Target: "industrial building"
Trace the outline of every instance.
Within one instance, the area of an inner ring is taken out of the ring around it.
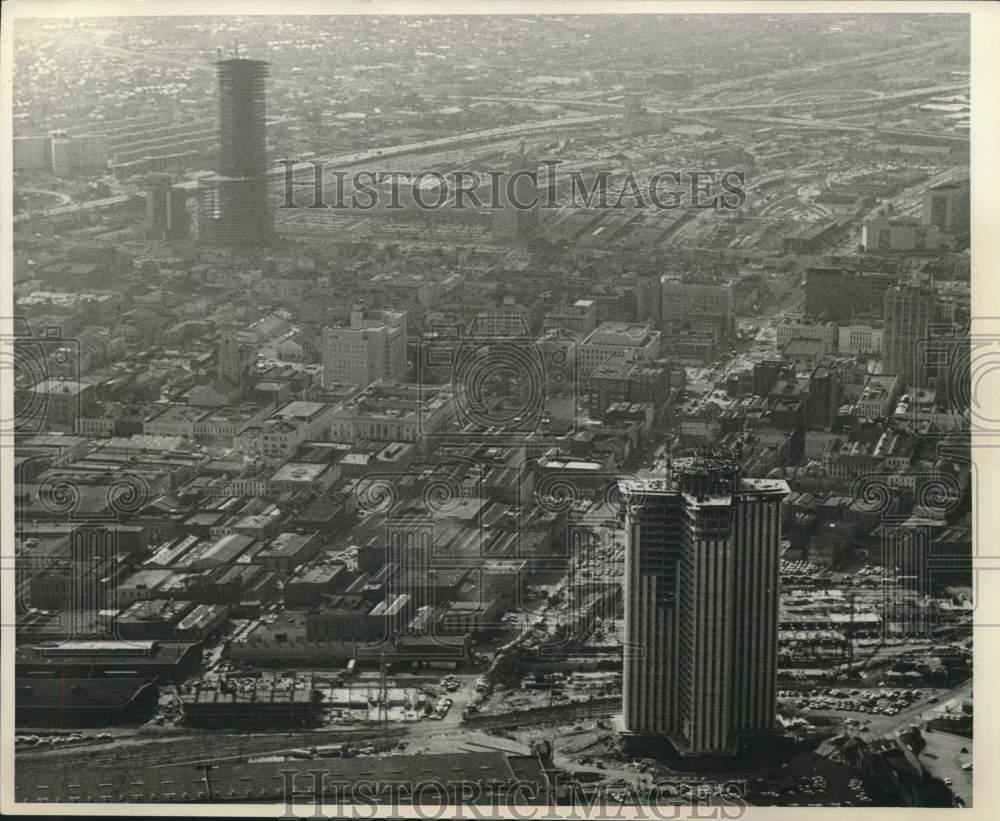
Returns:
[[[181,681],[195,669],[201,660],[201,645],[197,643],[167,642],[152,640],[112,641],[92,641],[81,640],[44,643],[19,646],[16,651],[15,665],[18,677],[100,678],[104,679],[146,677],[175,682]]]
[[[66,678],[19,674],[15,681],[15,713],[18,722],[28,726],[40,726],[63,728],[85,726],[101,726],[146,720],[151,714],[155,705],[158,691],[156,679],[147,677],[135,678]]]

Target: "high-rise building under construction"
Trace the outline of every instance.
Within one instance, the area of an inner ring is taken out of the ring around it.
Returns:
[[[741,737],[769,732],[774,728],[778,646],[779,553],[781,536],[781,502],[790,490],[783,480],[744,479],[735,464],[720,459],[699,458],[675,465],[669,480],[623,486],[627,526],[625,609],[625,646],[622,723],[626,742],[665,742],[681,755],[735,754]]]
[[[265,121],[265,82],[268,74],[269,62],[236,57],[217,61],[220,104],[220,157],[218,174],[199,182],[199,234],[202,241],[238,246],[259,245],[268,241],[273,231],[273,218],[268,201]]]

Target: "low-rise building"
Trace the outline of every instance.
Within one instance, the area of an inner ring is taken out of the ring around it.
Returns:
[[[272,597],[277,591],[280,578],[278,573],[269,571],[258,565],[248,564],[220,567],[199,576],[191,583],[189,595],[199,602],[209,604],[225,604],[230,606],[232,615],[240,617],[253,616],[259,609],[261,604]]]
[[[234,447],[237,437],[248,428],[261,422],[268,414],[270,409],[264,405],[245,404],[235,407],[220,407],[211,409],[195,419],[192,426],[192,436],[196,441],[226,447]]]
[[[838,352],[843,355],[880,355],[882,351],[882,342],[883,332],[882,328],[864,324],[853,324],[839,328],[838,339]]]
[[[873,374],[867,379],[860,398],[855,402],[854,413],[858,418],[869,419],[887,418],[893,414],[903,386],[902,379],[899,375],[891,374]]]
[[[729,281],[710,282],[690,281],[674,277],[665,277],[662,286],[662,311],[664,332],[669,336],[673,336],[683,328],[710,331],[725,336],[732,332],[734,321],[734,298],[733,283]]]
[[[791,364],[797,373],[812,372],[825,354],[825,348],[826,344],[823,340],[811,338],[793,338],[782,348],[782,356],[785,361]]]
[[[122,607],[128,606],[136,602],[159,597],[156,592],[158,587],[173,576],[173,572],[166,569],[142,569],[118,583],[117,593],[118,601]]]
[[[424,442],[454,421],[454,403],[452,393],[446,389],[432,386],[386,382],[376,382],[337,408],[331,415],[330,436],[332,440],[354,444],[365,440],[403,442]]]
[[[227,624],[229,609],[225,605],[213,604],[198,604],[175,625],[174,635],[178,640],[187,641],[202,641],[221,630]]]
[[[197,426],[211,415],[210,411],[203,408],[180,404],[165,404],[161,406],[155,406],[153,411],[143,422],[143,434],[149,436],[179,437],[186,439],[195,439],[195,431]]]
[[[833,322],[817,323],[809,323],[799,319],[787,319],[776,326],[776,344],[778,349],[783,349],[793,339],[817,339],[823,343],[822,353],[825,355],[833,352],[837,345],[838,339],[838,328]]]
[[[302,491],[321,492],[329,489],[338,481],[341,475],[339,465],[313,462],[289,461],[279,467],[270,478],[269,489],[270,495],[275,496],[288,492],[294,493]]]
[[[592,332],[596,327],[596,306],[593,299],[578,299],[571,305],[562,304],[545,314],[543,322],[543,331],[556,330],[563,330],[584,336]]]
[[[335,408],[325,403],[297,400],[288,403],[277,409],[258,424],[250,426],[236,436],[236,447],[244,451],[260,454],[266,462],[273,464],[283,462],[291,458],[303,443],[312,440],[327,440]]]
[[[137,601],[116,617],[118,635],[125,640],[138,639],[142,640],[169,639],[176,637],[176,627],[196,606],[188,601],[155,600]]]
[[[326,597],[306,615],[306,640],[311,641],[373,641],[385,637],[378,632],[382,625],[376,625],[367,618],[372,608],[372,603],[362,595],[354,594],[339,594]]]
[[[284,532],[277,536],[256,553],[252,562],[285,576],[317,555],[322,545],[319,532],[304,533]]]
[[[484,601],[474,600],[463,600],[453,601],[441,607],[438,622],[438,632],[442,635],[459,635],[472,634],[473,636],[496,629],[500,624],[496,599],[489,599]]]
[[[577,359],[580,377],[587,377],[596,369],[613,356],[622,355],[634,361],[653,361],[660,355],[661,333],[657,330],[652,330],[648,325],[620,322],[604,322],[585,338],[579,347]]]
[[[285,608],[313,608],[321,602],[324,596],[338,591],[346,584],[348,573],[346,566],[339,561],[302,567],[286,580],[283,590]]]
[[[96,408],[96,389],[92,383],[68,379],[46,379],[34,385],[30,392],[31,396],[21,396],[19,391],[15,403],[19,417],[31,416],[30,424],[37,426],[41,422],[46,430],[74,433],[78,432],[78,420],[83,417],[92,417]]]
[[[909,253],[927,251],[937,251],[950,247],[953,241],[953,235],[945,233],[933,224],[924,224],[917,220],[899,219],[892,219],[885,217],[880,217],[863,223],[861,234],[861,244],[866,252],[894,252]]]
[[[256,542],[254,538],[233,532],[215,539],[202,540],[174,561],[171,566],[179,569],[191,571],[202,571],[222,566],[235,564],[240,557],[254,546]]]

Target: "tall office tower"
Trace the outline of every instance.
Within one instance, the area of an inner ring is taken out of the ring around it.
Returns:
[[[636,306],[635,321],[639,323],[647,323],[655,330],[662,330],[662,296],[663,288],[662,279],[659,274],[644,273],[637,276],[635,292]]]
[[[218,174],[199,183],[199,230],[202,241],[239,246],[264,244],[269,240],[273,231],[273,216],[268,203],[265,119],[265,84],[270,63],[257,60],[234,58],[217,61],[220,103],[220,161]]]
[[[72,171],[71,148],[71,139],[66,131],[49,131],[50,151],[49,164],[54,176],[66,176]]]
[[[182,188],[174,187],[168,175],[154,175],[148,179],[146,187],[147,197],[147,210],[146,231],[149,238],[167,241],[186,238],[190,235],[189,223],[186,207],[186,194]]]
[[[929,337],[930,327],[935,315],[935,297],[933,289],[903,285],[886,290],[884,301],[883,372],[900,375],[906,387],[925,385],[927,376],[926,369],[931,363],[922,361]]]
[[[835,268],[810,267],[805,271],[804,312],[806,317],[812,320],[826,320],[841,324],[847,324],[857,318],[864,316],[874,318],[882,315],[885,291],[897,282],[897,278],[894,274],[855,271]]]
[[[966,179],[954,182],[942,183],[927,190],[924,195],[921,221],[925,225],[933,225],[945,232],[957,234],[968,233],[970,229],[970,181]]]
[[[969,407],[971,394],[971,373],[972,349],[968,318],[961,315],[952,320],[942,319],[940,309],[945,306],[938,304],[939,314],[929,329],[929,340],[918,358],[924,363],[927,384],[934,387],[937,405],[960,410]]]
[[[841,394],[840,377],[836,367],[820,365],[809,376],[808,424],[810,429],[821,430],[833,428],[839,407]]]
[[[179,186],[172,186],[169,192],[167,223],[170,240],[186,239],[191,236],[191,226],[190,219],[187,209],[187,192]]]
[[[246,358],[239,341],[235,329],[225,329],[221,335],[218,348],[218,376],[220,380],[235,388],[243,388],[244,375],[247,364]]]
[[[770,732],[775,726],[781,501],[790,491],[784,480],[743,479],[734,463],[722,459],[696,458],[675,465],[673,476],[666,481],[624,485],[627,533],[623,723],[626,744],[665,741],[682,755],[735,754],[740,738]]]
[[[512,161],[504,174],[498,175],[494,183],[496,187],[495,198],[500,207],[492,211],[491,232],[493,238],[520,245],[524,244],[538,229],[539,222],[538,207],[545,194],[540,188],[546,176],[538,172],[539,164],[537,159],[526,155],[522,146],[516,158]]]
[[[405,312],[387,311],[365,311],[363,305],[357,304],[351,308],[350,327],[328,327],[323,330],[322,342],[323,382],[328,386],[343,383],[365,386],[382,379],[401,381],[405,380],[407,365],[406,349],[407,327],[407,316]]]

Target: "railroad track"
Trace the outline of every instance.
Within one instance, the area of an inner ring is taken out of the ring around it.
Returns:
[[[150,767],[241,758],[299,748],[308,748],[319,744],[349,741],[397,741],[407,732],[401,727],[390,732],[373,729],[346,730],[337,729],[262,735],[231,734],[187,736],[181,738],[161,737],[149,737],[140,743],[132,742],[116,745],[112,743],[84,749],[38,752],[18,752],[15,768],[21,771],[57,768],[96,768],[113,767],[125,764],[131,767]]]

